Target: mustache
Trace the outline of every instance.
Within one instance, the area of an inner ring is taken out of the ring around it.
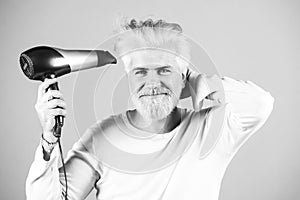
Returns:
[[[138,97],[140,98],[146,96],[164,95],[170,95],[172,94],[171,90],[166,87],[162,86],[146,86],[142,88],[141,88],[139,92],[138,93]]]

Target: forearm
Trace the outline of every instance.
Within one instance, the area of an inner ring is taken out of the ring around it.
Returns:
[[[193,106],[196,111],[203,107],[203,100],[206,99],[212,102],[217,102],[217,104],[213,103],[215,105],[225,105],[225,103],[228,110],[231,114],[230,120],[243,130],[248,132],[252,132],[257,129],[266,121],[270,114],[273,108],[274,100],[270,93],[264,90],[250,81],[237,80],[224,76],[225,77],[220,77],[216,75],[210,76],[191,71],[189,79],[189,92],[192,98],[193,102]]]
[[[225,77],[220,77],[216,75],[210,76],[205,75],[207,74],[200,74],[194,71],[190,70],[189,83],[189,89],[184,92],[191,96],[193,100],[194,108],[200,107],[204,99],[221,102],[219,103],[224,104],[229,104],[229,107],[231,107],[231,111],[238,116],[243,117],[249,117],[264,118],[269,115],[273,107],[274,99],[269,92],[264,90],[250,81],[237,80],[224,76]]]
[[[266,91],[252,82],[251,81],[235,80],[226,76],[222,78],[222,82],[225,94],[225,103],[229,104],[230,109],[233,114],[237,117],[244,128],[248,126],[252,126],[254,122],[264,122],[268,117],[273,109],[274,99],[269,92]]]
[[[61,189],[62,187],[59,180],[58,162],[59,156],[58,147],[56,146],[51,154],[49,162],[43,159],[43,152],[41,143],[36,150],[34,162],[32,164],[29,171],[26,182],[26,195],[27,199],[34,200],[60,199],[61,197]]]
[[[62,168],[59,168],[58,163],[60,158],[58,146],[55,147],[51,154],[49,162],[43,159],[43,151],[40,144],[36,151],[34,162],[32,164],[26,182],[26,191],[27,199],[34,200],[49,199],[53,200],[64,199],[65,181]],[[100,178],[100,170],[98,162],[95,158],[86,148],[89,144],[84,145],[81,140],[74,144],[72,150],[68,152],[65,163],[66,174],[68,183],[68,199],[84,199],[90,192]]]

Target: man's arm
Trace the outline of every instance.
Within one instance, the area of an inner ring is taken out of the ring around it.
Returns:
[[[226,114],[225,129],[226,140],[224,141],[226,145],[229,149],[227,150],[230,152],[236,153],[241,146],[259,129],[260,129],[267,120],[272,112],[274,103],[274,99],[269,92],[266,91],[252,82],[251,81],[235,80],[231,78],[227,77],[222,77],[222,83],[224,87],[225,95],[225,102],[228,108]]]
[[[190,70],[186,86],[182,91],[181,98],[185,98],[191,96],[193,103],[194,109],[197,111],[201,109],[204,100],[214,101],[220,104],[229,104],[232,114],[239,118],[242,127],[246,128],[250,126],[249,121],[253,122],[266,120],[270,114],[273,108],[274,100],[270,93],[264,90],[260,87],[250,81],[236,80],[225,76],[221,78],[218,75],[208,76],[204,74],[200,74]]]
[[[235,80],[226,76],[222,78],[222,83],[224,88],[225,94],[225,103],[229,103],[230,110],[238,122],[239,126],[243,129],[243,133],[250,129],[256,129],[260,127],[267,119],[273,110],[274,100],[270,93],[264,90],[260,87],[250,81]]]
[[[26,197],[31,200],[64,199],[65,187],[65,183],[63,171],[58,165],[60,157],[58,146],[56,146],[52,152],[48,161],[45,161],[41,143],[36,150],[34,162],[32,163],[26,182]],[[74,144],[72,150],[68,154],[65,165],[68,183],[68,199],[85,199],[93,188],[95,184],[100,178],[98,163],[91,153],[87,149],[85,143],[84,145],[81,140]],[[91,129],[87,129],[87,133],[91,132]]]
[[[226,145],[230,148],[229,152],[236,152],[242,144],[266,122],[273,108],[274,100],[270,93],[250,81],[236,80],[225,76],[221,78],[216,75],[212,76],[207,76],[203,74],[198,74],[193,71],[190,77],[190,89],[194,107],[196,111],[202,108],[204,98],[218,103],[226,107],[224,126],[226,130],[224,130],[228,140]],[[212,114],[218,109],[215,107]]]
[[[53,134],[55,123],[55,116],[60,115],[64,117],[66,116],[66,104],[60,91],[47,89],[52,85],[56,83],[58,79],[45,79],[45,81],[41,83],[38,89],[38,97],[35,106],[43,131],[41,142],[36,151],[34,161],[31,166],[26,182],[26,193],[27,199],[35,200],[34,199],[40,200],[51,199],[51,200],[64,199],[64,194],[66,189],[63,170],[58,165],[60,158],[57,142],[57,138]],[[85,144],[81,140],[75,144],[67,157],[65,166],[68,183],[68,199],[84,199],[94,186],[95,182],[100,179],[100,172],[97,161],[94,157],[91,149],[86,148],[89,144],[90,140],[85,140]],[[85,134],[87,139],[93,136],[94,133],[97,132],[97,123],[88,129]]]
[[[41,199],[60,199],[61,189],[59,182],[58,162],[59,156],[58,152],[57,147],[54,148],[49,160],[45,162],[44,158],[42,146],[40,143],[36,150],[35,155],[34,161],[31,166],[26,180],[26,199],[30,200]]]

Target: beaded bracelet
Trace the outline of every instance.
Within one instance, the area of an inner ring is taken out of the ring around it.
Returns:
[[[57,142],[58,144],[58,140],[54,142],[50,142],[45,139],[42,133],[42,139],[50,146],[54,146]]]
[[[45,139],[42,133],[42,145],[43,151],[45,151],[44,153],[46,152],[48,155],[45,157],[46,154],[44,154],[44,159],[46,160],[49,160],[48,156],[49,158],[49,156],[52,152],[55,146],[58,142],[58,140],[55,142],[50,142]],[[45,159],[46,158],[47,156],[47,159]]]

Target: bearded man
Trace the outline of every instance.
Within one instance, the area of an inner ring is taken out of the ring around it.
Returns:
[[[191,55],[188,42],[182,35],[182,28],[178,24],[166,22],[162,20],[154,21],[150,19],[138,22],[134,19],[120,26],[126,34],[121,34],[115,45],[115,49],[123,63],[128,76],[130,96],[135,108],[94,123],[85,133],[69,152],[65,163],[68,183],[68,199],[85,199],[92,190],[96,189],[96,198],[108,200],[191,200],[195,199],[212,200],[218,200],[222,179],[228,165],[241,146],[265,123],[273,108],[274,99],[271,95],[250,81],[238,81],[228,77],[208,76],[194,72],[189,68]],[[28,199],[63,199],[66,189],[62,169],[58,167],[59,153],[56,143],[58,138],[53,137],[54,117],[58,115],[66,115],[66,104],[60,91],[45,90],[57,79],[47,79],[39,87],[36,109],[43,129],[42,139],[36,151],[35,158],[28,175],[26,183],[26,194]],[[180,99],[192,97],[194,109],[180,108],[178,104]],[[203,107],[203,103],[206,99],[216,102],[213,106]]]

